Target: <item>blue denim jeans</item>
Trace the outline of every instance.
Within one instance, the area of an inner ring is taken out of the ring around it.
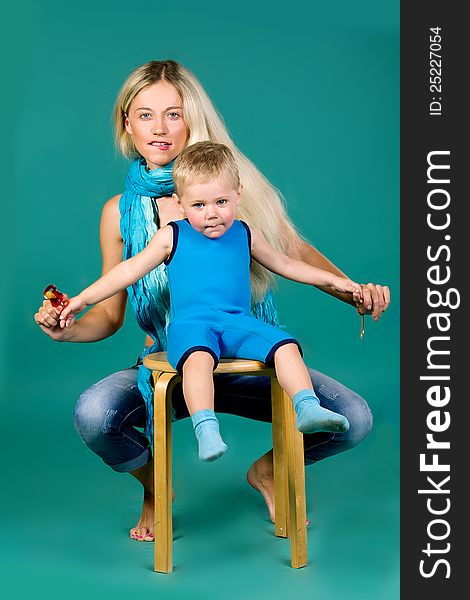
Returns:
[[[81,394],[74,411],[74,424],[83,442],[108,465],[117,472],[130,472],[147,464],[152,455],[149,441],[140,430],[144,427],[146,416],[145,404],[137,386],[138,367],[134,366],[112,374],[96,383]],[[310,464],[352,448],[365,438],[372,426],[372,414],[364,399],[338,382],[309,368],[315,391],[323,407],[346,416],[351,428],[345,433],[324,433],[304,434],[305,464]],[[263,376],[243,376],[219,375],[214,378],[215,390],[215,412],[226,413],[271,423],[270,378]],[[189,416],[182,392],[182,387],[180,382],[175,388],[172,398],[174,409],[178,420]]]

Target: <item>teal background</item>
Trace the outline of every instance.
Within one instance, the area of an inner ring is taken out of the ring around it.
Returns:
[[[192,70],[206,87],[238,146],[285,195],[292,219],[309,240],[355,280],[388,284],[398,299],[399,230],[399,2],[298,2],[294,4],[240,1],[229,5],[211,1],[135,3],[112,0],[77,3],[23,1],[6,9],[1,39],[3,90],[2,98],[3,234],[1,241],[4,277],[1,360],[2,389],[0,431],[3,469],[0,518],[2,590],[7,598],[98,598],[106,593],[117,599],[145,593],[165,598],[281,598],[295,595],[323,600],[390,599],[399,597],[399,493],[398,308],[396,300],[379,324],[367,319],[365,340],[359,341],[360,320],[349,306],[305,286],[281,280],[278,288],[280,319],[303,342],[307,363],[347,384],[366,398],[375,416],[374,430],[358,448],[307,469],[309,566],[297,571],[288,567],[288,541],[275,538],[262,498],[243,480],[250,463],[270,447],[270,426],[222,414],[220,421],[230,450],[220,462],[200,464],[189,420],[174,426],[174,484],[177,496],[174,506],[174,574],[167,576],[152,572],[152,545],[131,542],[126,535],[138,518],[142,492],[134,479],[109,470],[81,444],[70,418],[78,393],[107,374],[132,364],[144,341],[129,309],[125,325],[114,337],[95,344],[56,344],[42,334],[33,321],[45,285],[52,282],[72,295],[100,274],[99,219],[103,202],[122,190],[126,164],[113,150],[111,112],[116,93],[130,70],[150,59],[175,58]]]

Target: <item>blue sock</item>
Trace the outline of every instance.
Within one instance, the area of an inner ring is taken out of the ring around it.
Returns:
[[[197,411],[191,416],[196,437],[199,444],[199,459],[205,461],[212,461],[223,455],[228,448],[222,439],[219,432],[219,423],[212,409],[202,409]]]
[[[294,408],[297,415],[296,422],[297,429],[303,433],[312,433],[324,431],[327,432],[344,432],[348,430],[350,426],[348,420],[344,416],[324,408],[320,406],[319,400],[316,396],[314,391],[310,389],[304,389],[295,394],[293,398]]]

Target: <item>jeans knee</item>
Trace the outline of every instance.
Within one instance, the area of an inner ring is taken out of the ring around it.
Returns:
[[[360,396],[354,393],[354,402],[349,404],[350,410],[345,412],[345,416],[347,417],[350,424],[350,428],[346,434],[348,445],[351,447],[355,446],[366,438],[373,426],[373,415],[366,401]]]
[[[78,400],[73,413],[73,422],[78,434],[87,446],[93,447],[98,446],[103,443],[107,437],[119,431],[120,425],[116,416],[118,411],[112,408],[112,406],[105,403],[93,392],[93,387],[81,394]]]

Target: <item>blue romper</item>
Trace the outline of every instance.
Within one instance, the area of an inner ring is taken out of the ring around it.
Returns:
[[[217,238],[209,238],[192,227],[188,219],[168,223],[173,229],[173,245],[171,253],[165,262],[170,292],[170,319],[167,334],[168,338],[167,353],[169,362],[180,374],[185,361],[193,351],[205,350],[214,358],[214,370],[220,357],[255,359],[272,366],[275,351],[281,346],[288,343],[296,343],[301,351],[300,344],[285,332],[252,316],[250,311],[251,303],[250,272],[251,234],[246,222],[236,220],[224,234]]]

